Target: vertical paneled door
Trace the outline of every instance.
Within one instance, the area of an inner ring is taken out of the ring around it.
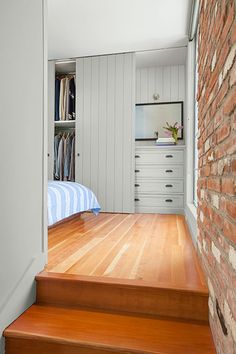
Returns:
[[[154,103],[155,101],[153,97],[154,93],[159,95],[157,102],[162,102],[185,101],[185,69],[184,65],[173,65],[171,66],[160,66],[154,67],[138,68],[136,71],[136,103]]]
[[[76,177],[77,181],[92,189],[97,196],[103,211],[112,212],[134,212],[134,120],[135,98],[135,65],[133,53],[113,55],[82,58],[76,59],[76,84],[77,88],[76,113],[77,118],[76,131]]]

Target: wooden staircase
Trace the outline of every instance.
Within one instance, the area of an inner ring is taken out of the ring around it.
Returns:
[[[137,281],[97,278],[64,274],[43,273],[36,277],[37,285],[37,297],[36,304],[32,306],[5,330],[4,335],[6,339],[6,354],[91,354],[132,353],[185,354],[215,354],[215,351],[208,322],[208,295],[206,291],[161,288]]]

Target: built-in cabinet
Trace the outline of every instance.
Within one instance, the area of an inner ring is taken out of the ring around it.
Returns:
[[[185,100],[185,65],[173,65],[171,66],[163,66],[151,67],[137,68],[136,73],[136,104],[143,103],[166,102],[183,101]],[[154,95],[157,94],[159,98],[155,100]]]
[[[48,87],[49,95],[48,114],[49,118],[48,139],[48,176],[52,180],[54,161],[54,140],[55,128],[73,124],[71,128],[75,129],[75,181],[88,187],[96,194],[103,211],[110,212],[125,212],[129,213],[138,212],[183,213],[184,203],[184,146],[160,147],[148,145],[135,146],[135,103],[171,102],[185,101],[184,65],[165,66],[135,69],[135,53],[122,54],[81,58],[75,59],[76,93],[76,120],[72,122],[54,122],[55,110],[55,61],[49,61],[49,80]],[[155,94],[159,95],[158,100],[154,99]]]
[[[182,145],[178,145],[171,147],[162,147],[153,145],[151,146],[136,146],[135,153],[135,211],[143,213],[173,213],[182,214],[184,210],[184,174],[185,168],[184,161],[185,147]]]

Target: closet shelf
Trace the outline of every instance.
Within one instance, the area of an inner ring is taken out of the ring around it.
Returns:
[[[59,126],[74,127],[75,125],[75,120],[68,120],[66,121],[54,121],[55,126]]]

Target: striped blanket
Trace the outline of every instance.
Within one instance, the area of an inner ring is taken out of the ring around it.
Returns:
[[[48,184],[48,226],[52,225],[57,222],[67,217],[80,212],[91,210],[94,214],[98,214],[101,209],[96,197],[92,191],[86,187],[80,184],[73,182],[49,181]]]

